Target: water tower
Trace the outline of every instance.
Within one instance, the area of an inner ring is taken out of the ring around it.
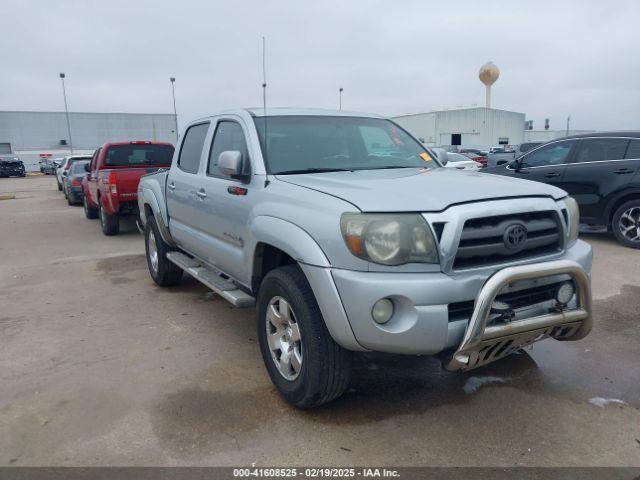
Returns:
[[[495,83],[499,76],[500,71],[496,65],[491,62],[488,62],[482,66],[479,71],[479,78],[482,83],[486,86],[486,107],[490,109],[491,103],[491,86]]]

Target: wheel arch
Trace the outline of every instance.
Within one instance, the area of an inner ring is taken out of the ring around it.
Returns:
[[[608,203],[607,208],[605,213],[605,217],[608,226],[612,226],[613,217],[617,209],[623,204],[629,201],[634,200],[640,200],[640,187],[629,190],[626,190],[622,192],[615,197]]]

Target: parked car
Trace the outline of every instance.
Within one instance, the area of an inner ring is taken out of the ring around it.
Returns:
[[[69,155],[64,157],[62,162],[56,171],[58,190],[61,191],[63,190],[64,181],[64,177],[66,177],[72,164],[80,160],[91,160],[92,157],[89,155]]]
[[[84,196],[82,181],[87,174],[85,167],[90,164],[90,156],[89,159],[78,159],[71,163],[66,175],[62,178],[63,184],[63,191],[69,205],[83,204]]]
[[[470,152],[461,152],[461,154],[474,161],[478,163],[480,168],[484,168],[487,164],[487,156],[478,155],[478,154]]]
[[[381,117],[338,111],[282,109],[256,110],[235,110],[190,123],[185,130],[170,169],[143,176],[138,187],[140,222],[144,228],[147,262],[151,278],[160,286],[178,285],[185,271],[237,307],[256,307],[258,341],[269,376],[283,397],[298,408],[310,408],[338,398],[349,385],[351,351],[377,351],[401,354],[443,354],[446,369],[465,372],[503,357],[539,339],[577,340],[588,334],[592,324],[589,274],[593,252],[588,244],[578,239],[578,204],[559,188],[532,182],[444,168],[422,144],[393,122]]]
[[[0,178],[15,176],[20,177],[25,177],[25,169],[24,164],[19,158],[14,155],[0,155]]]
[[[44,159],[43,168],[43,173],[46,175],[55,175],[58,167],[61,165],[64,159],[63,157],[54,158],[50,157]]]
[[[475,154],[476,156],[483,157],[487,157],[488,153],[487,151],[478,149],[470,148],[462,148],[464,149],[460,149],[459,153],[467,154],[467,153],[471,154]]]
[[[461,170],[479,170],[483,166],[478,162],[474,161],[467,156],[463,154],[448,152],[446,156],[446,161],[444,166],[448,168],[453,168]]]
[[[86,217],[90,219],[99,218],[102,230],[105,235],[115,235],[119,233],[120,221],[121,216],[137,216],[137,189],[140,178],[146,174],[170,166],[174,148],[171,143],[144,141],[108,143],[97,149],[92,158],[90,164],[86,166],[88,174],[83,180],[83,203]]]
[[[590,225],[603,225],[610,229],[621,244],[634,248],[640,248],[640,132],[604,132],[571,136],[549,142],[531,150],[516,160],[502,166],[485,169],[484,172],[538,181],[553,185],[563,189],[575,198],[579,205],[581,222]]]
[[[508,163],[513,160],[518,158],[528,151],[542,144],[544,142],[527,142],[519,145],[513,150],[506,150],[503,152],[499,152],[491,153],[487,158],[486,166],[497,166],[502,165]]]

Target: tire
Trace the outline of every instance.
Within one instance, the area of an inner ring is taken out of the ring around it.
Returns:
[[[163,287],[176,285],[181,282],[183,275],[183,270],[171,262],[166,257],[166,253],[172,250],[169,245],[165,243],[161,236],[156,222],[154,216],[149,216],[145,228],[144,237],[145,235],[145,247],[147,263],[150,275],[156,284]],[[155,250],[155,260],[153,256]]]
[[[87,219],[94,219],[98,218],[98,209],[89,205],[86,194],[84,196],[83,203],[85,215]]]
[[[119,232],[119,217],[117,214],[111,215],[107,214],[100,200],[98,200],[98,214],[100,221],[102,231],[104,235],[109,236],[117,235]]]
[[[62,191],[62,185],[58,182],[57,181],[58,191]]]
[[[623,245],[631,248],[640,249],[640,199],[634,199],[619,206],[614,213],[612,220],[611,228],[618,242]]]
[[[65,196],[67,200],[69,206],[72,206],[76,204],[77,203],[73,197],[69,195],[66,194],[66,192],[65,192]]]
[[[267,274],[260,287],[257,303],[257,333],[263,360],[272,381],[285,400],[298,408],[305,409],[319,406],[340,397],[349,386],[352,354],[335,343],[328,331],[313,293],[304,274],[298,265],[289,265],[274,269]],[[286,316],[282,312],[287,310],[287,304],[290,309],[288,317],[294,321],[286,321]],[[287,359],[282,362],[283,348],[289,352]],[[281,314],[267,316],[272,307]],[[273,333],[271,347],[269,343],[268,331]],[[276,327],[274,322],[282,322],[281,327]],[[281,332],[283,337],[277,338]]]

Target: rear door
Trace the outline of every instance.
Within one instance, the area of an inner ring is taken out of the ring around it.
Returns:
[[[584,222],[591,223],[601,223],[607,203],[630,182],[638,168],[639,161],[625,158],[630,142],[630,138],[602,137],[582,138],[571,162],[567,166],[564,177],[564,188],[579,204],[581,217]],[[633,140],[635,146],[631,150],[637,149],[637,140]],[[632,155],[638,156],[639,151]]]
[[[509,175],[529,180],[537,181],[549,184],[563,188],[564,181],[563,179],[566,167],[566,163],[571,159],[577,141],[572,139],[549,143],[524,154],[518,161],[518,167],[510,165],[506,168]]]
[[[167,176],[166,193],[166,201],[169,218],[169,225],[172,236],[179,246],[188,252],[206,260],[206,237],[202,230],[202,219],[199,212],[202,199],[200,192],[203,188],[203,178],[200,174],[201,166],[204,155],[203,151],[211,123],[207,121],[190,126],[184,134],[176,162],[171,168]]]

